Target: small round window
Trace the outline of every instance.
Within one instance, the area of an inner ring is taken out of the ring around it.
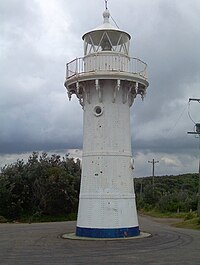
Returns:
[[[96,106],[94,109],[94,113],[97,117],[98,116],[102,115],[103,111],[103,108],[100,106]]]

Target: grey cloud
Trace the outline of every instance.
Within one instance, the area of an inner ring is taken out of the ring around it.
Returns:
[[[0,153],[4,154],[36,150],[47,150],[69,148],[82,148],[82,110],[76,98],[69,102],[63,85],[65,76],[65,66],[66,62],[83,55],[83,45],[81,37],[83,33],[101,24],[104,5],[103,1],[71,1],[58,0],[53,2],[56,6],[56,12],[48,11],[49,6],[46,0],[46,14],[42,13],[42,3],[45,7],[45,2],[18,0],[9,0],[0,2],[0,28],[1,32],[0,41],[0,123]],[[199,30],[200,18],[200,4],[198,0],[188,1],[172,1],[149,0],[133,1],[127,0],[121,1],[109,1],[109,8],[112,16],[119,26],[132,35],[131,56],[138,57],[147,62],[149,75],[149,86],[144,102],[137,98],[131,110],[131,118],[133,153],[139,160],[138,166],[150,155],[158,156],[169,155],[169,160],[174,159],[173,154],[184,164],[184,153],[196,158],[196,139],[187,135],[187,131],[193,129],[193,124],[187,114],[187,107],[182,116],[178,119],[186,106],[189,97],[200,97],[199,90],[200,77],[199,73],[200,65],[200,34]],[[199,120],[199,106],[192,106],[192,113],[196,120]]]

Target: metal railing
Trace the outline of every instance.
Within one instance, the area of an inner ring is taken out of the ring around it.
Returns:
[[[68,63],[67,62],[66,69],[66,79],[68,79],[75,75],[78,76],[78,75],[90,72],[112,71],[119,72],[123,72],[133,74],[137,74],[145,79],[147,79],[147,64],[137,58],[133,58],[122,55],[108,54],[107,55],[103,54],[95,54],[87,57],[76,58]]]

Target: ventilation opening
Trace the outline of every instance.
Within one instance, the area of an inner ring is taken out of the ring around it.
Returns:
[[[102,107],[98,106],[97,105],[94,109],[94,113],[97,117],[98,116],[102,115],[103,111]]]

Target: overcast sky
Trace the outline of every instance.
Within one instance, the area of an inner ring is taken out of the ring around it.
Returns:
[[[63,85],[65,77],[65,64],[74,58],[83,56],[83,45],[81,37],[87,31],[102,24],[102,13],[104,9],[104,0],[7,0],[0,2],[0,166],[14,161],[18,158],[25,158],[33,151],[45,151],[63,154],[69,149],[82,149],[82,110],[76,98],[69,102]],[[187,131],[193,131],[194,124],[188,115],[188,99],[193,97],[200,98],[200,0],[195,0],[108,0],[108,6],[110,13],[120,28],[130,33],[132,40],[130,55],[144,60],[148,65],[149,86],[144,102],[138,96],[131,109],[132,140],[133,154],[135,161],[135,177],[150,175],[152,166],[148,161],[154,159],[159,160],[155,170],[155,175],[174,174],[198,171],[198,139],[191,135],[187,135]],[[191,102],[189,108],[190,114],[195,123],[200,121],[200,102]]]

